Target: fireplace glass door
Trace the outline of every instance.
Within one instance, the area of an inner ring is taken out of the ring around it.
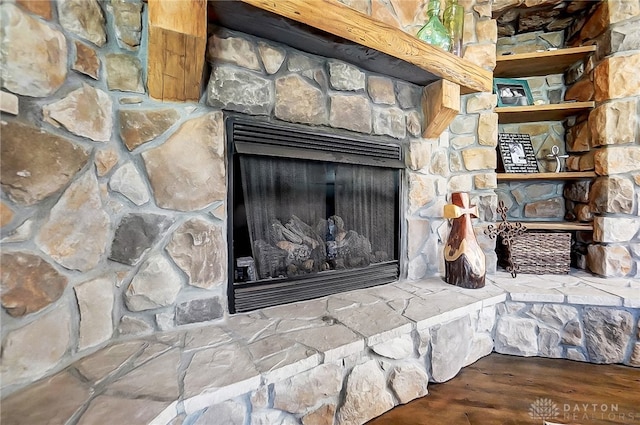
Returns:
[[[294,149],[285,149],[277,155],[271,155],[272,151],[251,144],[249,148],[235,137],[237,143],[233,150],[231,217],[232,277],[230,299],[234,311],[244,311],[267,306],[313,298],[351,289],[356,289],[395,280],[398,276],[399,172],[397,168],[373,164],[369,161],[358,162],[357,156],[350,155],[347,163],[320,154],[318,159],[308,159],[313,155],[299,138]],[[308,151],[299,156],[301,146]]]

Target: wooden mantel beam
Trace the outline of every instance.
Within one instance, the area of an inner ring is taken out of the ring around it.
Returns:
[[[493,73],[447,52],[423,42],[415,37],[385,23],[371,18],[334,0],[238,0],[244,3],[313,27],[400,59],[417,66],[437,76],[462,86],[465,92],[492,91]]]
[[[147,81],[150,97],[163,101],[198,101],[201,93],[207,36],[207,0],[148,0],[149,27]]]

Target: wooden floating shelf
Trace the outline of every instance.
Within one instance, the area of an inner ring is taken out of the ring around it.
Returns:
[[[572,102],[557,104],[549,104],[525,106],[497,107],[495,111],[498,115],[498,120],[500,124],[519,123],[545,121],[561,121],[570,116],[577,115],[584,112],[587,112],[595,107],[595,102],[589,101],[587,102]]]
[[[596,51],[596,45],[585,46],[548,51],[498,56],[496,59],[496,66],[494,70],[494,77],[504,78],[541,76],[553,74],[564,73],[571,65]]]
[[[493,73],[455,55],[430,45],[399,29],[370,17],[333,0],[242,0],[238,1],[209,1],[211,19],[224,27],[278,42],[309,53],[348,62],[367,70],[397,78],[424,86],[441,79],[460,85],[464,92],[492,92]]]
[[[593,231],[593,223],[568,222],[548,221],[521,221],[515,223],[520,223],[528,229],[526,230],[555,230],[562,231],[560,230],[571,231]]]
[[[595,178],[598,176],[594,171],[586,171],[584,172],[563,172],[557,173],[553,172],[537,173],[497,173],[497,181],[511,181],[534,180],[571,180]]]

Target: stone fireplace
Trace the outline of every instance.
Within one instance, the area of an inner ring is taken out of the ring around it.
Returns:
[[[399,277],[400,169],[404,168],[401,146],[397,144],[374,142],[297,126],[268,123],[253,119],[229,117],[225,126],[229,146],[228,235],[229,259],[229,310],[233,313],[324,296],[343,291],[363,288],[396,281]]]
[[[366,70],[336,59],[312,55],[279,43],[219,27],[210,37],[207,53],[211,76],[201,103],[172,104],[156,102],[146,94],[142,62],[145,40],[119,18],[110,21],[118,35],[107,42],[104,14],[115,17],[130,12],[128,3],[113,3],[113,9],[87,8],[92,26],[81,31],[66,22],[80,12],[59,7],[60,22],[24,5],[2,4],[2,10],[12,24],[6,28],[7,67],[3,71],[2,174],[3,312],[3,385],[11,390],[26,385],[113,341],[148,335],[193,323],[224,323],[235,309],[228,301],[237,265],[228,250],[231,239],[227,180],[234,171],[226,164],[233,154],[227,144],[224,113],[331,136],[359,147],[358,163],[388,176],[375,184],[364,201],[393,210],[392,218],[366,229],[332,205],[322,216],[322,221],[338,215],[345,224],[341,230],[366,247],[371,242],[363,270],[376,270],[375,279],[358,277],[360,285],[435,276],[441,268],[441,250],[448,228],[441,211],[450,191],[472,191],[483,212],[478,231],[493,217],[495,152],[491,139],[496,126],[491,94],[469,94],[470,104],[463,116],[475,121],[457,119],[439,139],[422,139],[421,86]],[[344,174],[355,156],[335,152],[325,153],[332,180],[366,180],[366,175],[355,177]],[[38,57],[39,63],[23,63],[21,52],[41,49],[45,39],[60,55]],[[329,275],[345,273],[338,258],[313,265]],[[496,270],[492,240],[483,240],[489,270]],[[491,34],[483,34],[468,45],[494,46]],[[288,213],[278,218],[284,227],[301,214]],[[386,232],[384,247],[375,247],[379,228]],[[371,159],[372,149],[392,152]],[[39,343],[43,333],[51,336],[45,347]],[[304,224],[316,228],[318,221],[315,217]],[[99,50],[106,45],[114,47],[108,55]],[[26,281],[30,291],[21,291]]]
[[[495,220],[496,195],[495,152],[497,125],[494,94],[478,93],[463,96],[461,113],[438,139],[423,139],[422,87],[331,58],[310,54],[280,43],[218,27],[210,36],[207,55],[211,75],[201,102],[183,103],[158,102],[148,95],[144,65],[147,53],[145,2],[85,0],[82,7],[68,7],[73,1],[2,3],[2,56],[2,199],[2,366],[3,388],[8,394],[114,343],[204,322],[216,326],[262,316],[234,315],[227,298],[238,262],[229,255],[228,177],[229,151],[223,114],[233,112],[272,123],[278,122],[361,141],[400,146],[403,164],[398,175],[394,249],[371,249],[387,253],[400,282],[413,282],[442,272],[442,247],[449,229],[441,211],[452,191],[471,192],[472,202],[480,206],[480,219],[474,223],[491,275],[495,270],[494,242],[483,236],[484,227]],[[465,59],[488,69],[495,65],[496,28],[489,1],[465,2]],[[372,2],[361,11],[413,34],[425,16],[419,2]],[[637,213],[638,177],[626,164],[625,186],[632,193],[630,215]],[[637,271],[638,245],[625,240],[624,252],[629,275]],[[367,233],[345,220],[345,232]],[[619,248],[605,237],[601,249]],[[608,226],[616,211],[608,211],[602,218]],[[616,147],[612,147],[607,164],[613,168]],[[296,214],[288,214],[279,219],[284,227]],[[618,177],[605,180],[611,188]]]

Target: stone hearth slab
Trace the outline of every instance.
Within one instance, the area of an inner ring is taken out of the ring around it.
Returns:
[[[29,418],[48,417],[55,410],[57,423],[97,423],[110,410],[118,410],[128,424],[166,424],[179,414],[191,414],[204,408],[249,393],[260,395],[268,386],[308,373],[323,364],[357,364],[369,349],[391,358],[404,356],[412,349],[408,335],[417,332],[426,343],[429,331],[506,301],[516,308],[519,302],[533,302],[636,307],[640,305],[640,281],[627,279],[602,279],[579,273],[568,276],[545,276],[519,275],[515,280],[505,272],[488,276],[485,288],[473,290],[452,287],[436,277],[419,281],[401,282],[233,316],[222,321],[112,344],[76,362],[57,374],[14,393],[2,400],[2,424],[7,425],[22,423]],[[496,318],[479,315],[478,320],[487,321],[490,330]],[[72,394],[59,404],[61,381],[65,394]],[[36,403],[25,409],[25,400],[42,400]],[[418,350],[422,355],[426,348],[421,346]]]
[[[640,303],[640,280],[628,278],[599,278],[581,271],[576,271],[569,275],[518,275],[515,280],[507,273],[498,273],[487,278],[497,286],[508,293],[510,301],[529,302],[565,303],[580,305],[637,307]]]

